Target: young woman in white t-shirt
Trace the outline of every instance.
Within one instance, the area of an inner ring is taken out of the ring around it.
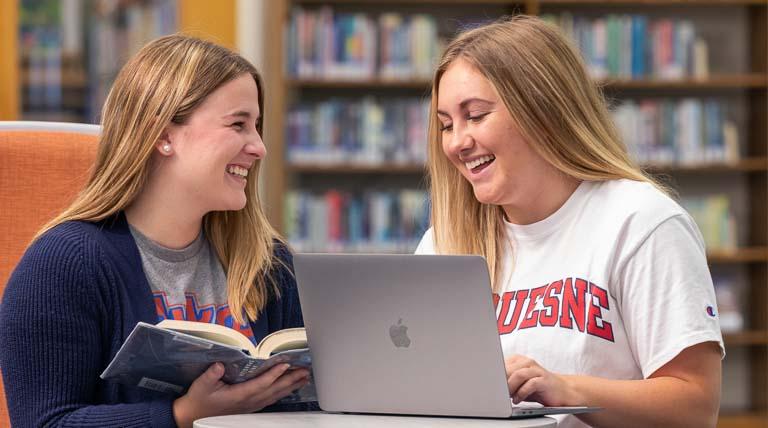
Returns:
[[[510,394],[514,401],[537,401],[547,405],[589,405],[605,408],[597,413],[563,417],[560,426],[715,426],[719,407],[723,348],[712,285],[701,235],[688,214],[628,158],[600,93],[588,75],[577,51],[555,27],[534,17],[518,16],[461,33],[445,50],[434,77],[429,135],[429,170],[431,185],[431,225],[416,253],[479,254],[486,257],[491,275]]]

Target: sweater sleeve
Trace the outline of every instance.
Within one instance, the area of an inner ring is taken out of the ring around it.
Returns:
[[[280,285],[281,296],[280,297],[280,303],[282,306],[282,328],[304,327],[304,324],[293,265],[293,256],[289,249],[282,243],[277,243],[275,249],[275,255],[282,263],[282,265],[278,264],[276,275],[276,279]]]
[[[293,260],[292,253],[283,243],[277,242],[275,245],[275,256],[283,263],[278,263],[275,273],[275,278],[279,285],[281,291],[280,300],[274,304],[280,306],[276,313],[280,313],[281,317],[279,324],[281,325],[280,329],[284,328],[303,327],[304,323],[299,298],[298,291],[293,268]],[[317,411],[321,410],[317,402],[308,402],[304,403],[280,403],[269,406],[261,411],[263,412]]]
[[[14,427],[50,426],[63,427],[127,427],[131,426],[174,427],[171,399],[128,403],[105,403],[102,393],[105,388],[99,376],[110,357],[110,345],[122,338],[112,337],[112,327],[121,313],[110,301],[115,277],[106,264],[98,262],[104,257],[95,241],[87,239],[83,230],[65,225],[54,229],[36,241],[26,252],[7,284],[0,310],[0,361],[11,421]]]

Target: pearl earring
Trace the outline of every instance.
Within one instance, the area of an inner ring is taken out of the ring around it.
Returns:
[[[162,150],[166,153],[170,153],[171,149],[171,148],[170,144],[167,143],[162,146]]]

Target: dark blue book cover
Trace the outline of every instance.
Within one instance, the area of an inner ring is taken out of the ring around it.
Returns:
[[[200,376],[212,363],[221,362],[226,369],[222,380],[227,383],[240,383],[260,375],[277,364],[287,363],[294,367],[311,368],[311,356],[308,348],[284,351],[273,355],[266,359],[259,358],[249,355],[248,351],[214,341],[145,323],[139,322],[135,327],[113,359],[101,375],[102,379],[176,395],[182,395],[196,378]],[[317,401],[313,380],[308,385],[281,399],[279,403],[294,403]]]
[[[645,16],[635,15],[632,18],[632,46],[631,50],[632,76],[634,78],[641,78],[645,76],[646,72],[646,64],[645,66],[646,54],[645,49],[647,45],[646,34],[647,34],[646,25],[646,20]]]

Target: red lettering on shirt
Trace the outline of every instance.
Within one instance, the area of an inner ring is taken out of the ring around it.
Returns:
[[[237,323],[232,315],[228,304],[216,305],[199,305],[197,297],[195,293],[185,293],[185,304],[172,305],[168,304],[167,295],[163,292],[155,292],[153,295],[158,322],[164,319],[187,320],[201,322],[214,323],[231,328],[241,333],[250,339],[253,343],[257,343],[255,337],[248,321],[242,324]]]
[[[586,334],[612,342],[614,338],[611,322],[605,321],[605,315],[610,312],[608,290],[581,278],[566,278],[551,282],[546,285],[530,289],[520,289],[493,296],[493,302],[498,312],[497,325],[500,335],[510,334],[517,330],[527,329],[535,327],[558,328]]]

